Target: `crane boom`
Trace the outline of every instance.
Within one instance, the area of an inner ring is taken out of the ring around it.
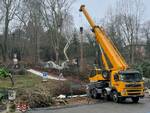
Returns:
[[[109,39],[106,34],[100,27],[96,26],[94,22],[86,10],[84,5],[81,5],[80,10],[81,11],[82,11],[88,21],[92,28],[96,36],[96,41],[100,44],[106,55],[110,61],[113,67],[112,70],[125,70],[129,67],[128,66],[124,59],[116,48],[114,44],[113,46],[113,44]]]

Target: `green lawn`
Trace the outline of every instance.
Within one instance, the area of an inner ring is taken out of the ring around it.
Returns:
[[[14,87],[17,88],[29,88],[30,86],[30,88],[35,86],[37,84],[41,83],[42,79],[42,78],[35,75],[14,75],[14,81],[15,83]],[[5,78],[7,79],[0,79],[0,88],[10,88],[11,86],[11,82],[9,78]]]

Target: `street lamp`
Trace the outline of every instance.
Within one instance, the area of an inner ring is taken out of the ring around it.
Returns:
[[[80,35],[81,39],[80,46],[80,72],[83,72],[84,63],[83,58],[83,27],[80,27]]]
[[[16,91],[14,89],[10,89],[9,91],[8,89],[8,96],[9,102],[7,104],[7,110],[5,111],[10,112],[15,112],[16,111],[16,107],[14,102],[16,98]]]

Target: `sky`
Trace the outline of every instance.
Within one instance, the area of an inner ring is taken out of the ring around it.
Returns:
[[[89,26],[87,21],[84,16],[81,12],[79,12],[80,5],[83,4],[87,7],[86,8],[91,16],[96,22],[96,23],[105,17],[107,12],[109,8],[115,6],[117,0],[75,0],[77,1],[73,4],[72,9],[72,13],[74,18],[74,22],[76,27],[84,26],[88,27],[86,26]],[[145,21],[150,20],[150,9],[149,4],[150,6],[150,0],[143,0],[143,9],[144,7],[143,20],[141,21]]]

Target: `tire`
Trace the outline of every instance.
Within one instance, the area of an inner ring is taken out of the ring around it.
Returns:
[[[134,103],[138,103],[139,99],[139,97],[132,97],[133,104]]]
[[[112,100],[116,103],[120,103],[120,97],[119,99],[117,91],[113,91],[112,94]]]
[[[97,89],[93,89],[91,92],[91,94],[92,98],[97,99],[99,98],[99,96],[96,90]]]
[[[102,93],[104,100],[106,101],[110,100],[110,99],[109,95],[108,95],[106,90],[105,89]]]

